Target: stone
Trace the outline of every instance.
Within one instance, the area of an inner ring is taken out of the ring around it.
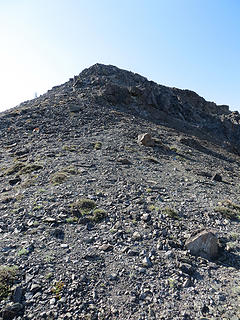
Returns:
[[[149,257],[145,256],[147,257],[144,257],[142,261],[142,265],[145,267],[151,267],[152,265],[152,263]]]
[[[172,250],[169,250],[165,252],[165,258],[167,258],[168,259],[173,257],[174,255]]]
[[[51,298],[49,302],[51,304],[49,305],[54,305],[56,302],[56,298]]]
[[[186,241],[185,245],[192,255],[199,256],[200,256],[207,259],[213,259],[217,257],[219,248],[218,240],[216,235],[211,231],[204,230],[191,237]]]
[[[66,244],[62,243],[64,244],[60,244],[60,247],[64,249],[69,248],[69,246],[70,245]]]
[[[112,281],[117,280],[118,277],[116,273],[112,273],[110,276],[110,280],[114,280]]]
[[[219,174],[217,173],[213,175],[212,179],[213,181],[222,182],[222,176]]]
[[[187,263],[181,263],[180,268],[183,273],[190,275],[192,275],[193,271],[194,273],[194,268],[192,267],[193,266]]]
[[[3,320],[9,320],[13,319],[17,316],[18,316],[21,311],[22,311],[23,307],[23,305],[19,303],[9,303],[2,311],[2,316]]]
[[[147,213],[144,213],[142,216],[142,220],[145,222],[149,222],[151,219],[151,215]]]
[[[148,147],[153,147],[155,146],[155,142],[154,141],[149,133],[146,133],[138,135],[138,144],[141,145]]]
[[[9,180],[9,184],[12,186],[16,185],[16,184],[21,182],[22,181],[20,177],[18,176],[17,176],[14,178]]]
[[[132,236],[132,239],[135,240],[141,240],[142,236],[141,235],[138,231],[135,231]]]
[[[31,286],[30,291],[33,293],[35,293],[39,291],[40,289],[41,291],[41,286],[39,284],[33,283]]]
[[[117,162],[124,165],[130,165],[133,163],[131,161],[126,158],[119,158],[118,157]]]
[[[19,303],[21,302],[23,290],[22,287],[18,286],[14,289],[13,298],[13,302],[15,303]]]
[[[99,249],[106,252],[109,251],[110,251],[114,248],[109,244],[104,244],[100,246],[99,245]]]
[[[185,288],[186,288],[190,286],[191,284],[191,282],[189,278],[186,278],[182,285],[184,289]]]
[[[70,104],[69,107],[69,111],[75,113],[77,113],[81,111],[81,106],[72,104]]]

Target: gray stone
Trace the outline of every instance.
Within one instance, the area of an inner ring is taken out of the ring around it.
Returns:
[[[116,273],[112,273],[110,276],[110,280],[114,280],[112,281],[117,280],[118,277]]]
[[[150,221],[151,219],[151,215],[147,213],[144,213],[142,216],[142,220],[146,222]]]
[[[70,105],[69,106],[69,111],[75,113],[77,113],[81,111],[81,106],[72,104]]]
[[[34,293],[35,293],[41,289],[41,286],[39,284],[33,283],[31,286],[30,291]]]
[[[146,133],[138,135],[138,144],[148,147],[153,147],[155,146],[155,142],[154,141],[149,133]]]
[[[211,231],[204,230],[191,237],[186,241],[185,245],[192,255],[200,256],[207,259],[213,259],[217,257],[218,253],[219,246],[218,244],[218,240],[215,234]]]
[[[132,236],[132,239],[135,240],[141,240],[142,236],[141,235],[138,231],[135,231]]]
[[[191,282],[189,278],[188,278],[183,282],[183,286],[182,284],[183,288],[186,288],[190,286],[191,284]]]
[[[56,302],[56,298],[51,298],[50,301],[50,305],[54,305]]]
[[[129,159],[125,158],[119,158],[118,157],[117,162],[124,165],[131,165],[132,163]]]
[[[19,303],[21,301],[23,290],[20,286],[17,286],[14,291],[13,296],[13,302],[15,303]]]
[[[169,250],[165,252],[165,257],[168,259],[173,257],[174,255],[172,250]]]
[[[142,261],[142,265],[145,267],[151,267],[152,265],[152,263],[149,257],[145,256],[147,257],[144,257]]]
[[[191,267],[193,266],[187,263],[181,263],[180,268],[183,273],[190,275],[193,273],[194,269],[195,268]]]
[[[104,244],[100,246],[99,245],[99,249],[106,252],[106,251],[110,251],[114,248],[109,244]]]
[[[61,244],[60,247],[65,249],[69,247],[69,245],[67,244]]]

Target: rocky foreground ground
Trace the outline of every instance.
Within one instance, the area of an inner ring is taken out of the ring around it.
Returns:
[[[240,240],[239,235],[240,207],[239,190],[240,164],[238,139],[239,129],[239,114],[230,112],[227,106],[220,106],[207,102],[191,91],[164,87],[148,81],[143,77],[109,66],[95,65],[62,85],[31,101],[26,102],[0,115],[0,314],[3,319],[165,319],[224,319],[235,320],[240,319]],[[209,247],[193,253],[186,244],[202,231],[213,236],[213,241]],[[149,140],[145,143],[140,135],[149,133]]]

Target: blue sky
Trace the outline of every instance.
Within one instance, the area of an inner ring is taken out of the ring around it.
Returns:
[[[115,65],[119,67],[139,73],[151,80],[167,86],[192,89],[207,100],[222,104],[229,104],[231,110],[240,110],[240,0],[235,0],[0,0],[0,111],[12,107],[25,100],[34,98],[35,92],[42,94],[53,86],[66,82],[72,76],[80,73],[82,69],[88,67],[97,62]]]

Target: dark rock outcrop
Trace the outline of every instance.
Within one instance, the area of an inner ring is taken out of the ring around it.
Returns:
[[[228,105],[217,105],[213,102],[209,102],[192,91],[166,87],[155,83],[137,74],[119,69],[110,65],[108,66],[97,64],[79,73],[81,74],[74,78],[73,88],[78,92],[91,89],[93,95],[99,103],[109,103],[111,106],[123,111],[167,125],[177,126],[185,130],[192,130],[194,135],[202,135],[207,138],[213,140],[223,146],[227,147],[229,151],[239,154],[240,128],[240,116],[238,112],[230,112]]]

